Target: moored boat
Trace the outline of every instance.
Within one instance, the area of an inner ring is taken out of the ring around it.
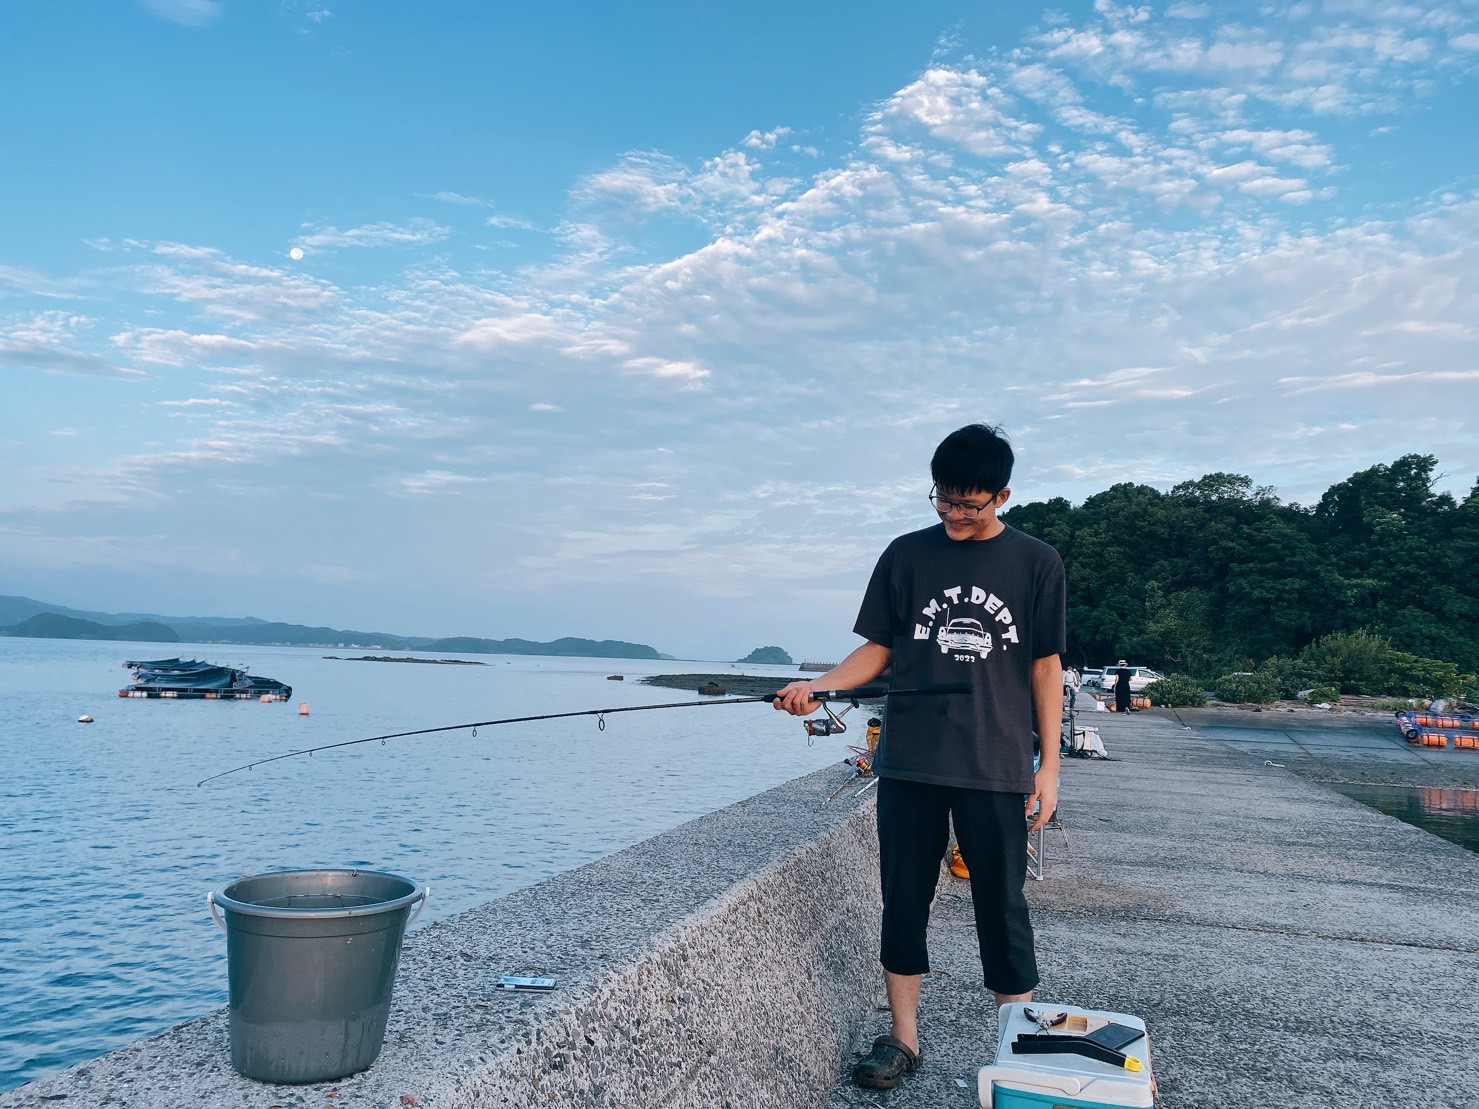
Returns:
[[[128,660],[123,665],[134,672],[134,682],[119,691],[120,698],[201,699],[287,701],[292,693],[292,687],[275,679],[250,675],[244,670],[201,661],[174,658],[155,660]]]

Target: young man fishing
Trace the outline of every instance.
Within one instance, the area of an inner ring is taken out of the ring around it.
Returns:
[[[916,1023],[921,981],[929,966],[925,932],[951,824],[969,872],[984,978],[999,1004],[1029,999],[1039,977],[1025,895],[1028,832],[1044,825],[1056,809],[1065,635],[1064,568],[1056,550],[1002,522],[996,515],[1008,500],[1014,453],[999,429],[978,424],[960,428],[940,443],[930,463],[934,485],[929,498],[941,522],[895,539],[878,559],[853,630],[866,640],[831,672],[781,689],[774,706],[800,716],[815,711],[814,690],[856,688],[891,668],[891,685],[903,689],[966,685],[968,693],[889,698],[873,771],[879,777],[877,811],[882,899],[881,960],[893,1027],[853,1069],[853,1079],[862,1087],[890,1089],[924,1062]],[[1034,774],[1034,725],[1042,738],[1040,768]]]

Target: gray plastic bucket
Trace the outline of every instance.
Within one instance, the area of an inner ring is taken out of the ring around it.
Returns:
[[[424,908],[430,890],[399,876],[361,870],[309,870],[280,872],[244,878],[206,895],[212,917],[227,935],[231,1065],[243,1076],[270,1083],[297,1084],[334,1080],[361,1071],[375,1062],[383,1043],[400,949],[412,907]]]

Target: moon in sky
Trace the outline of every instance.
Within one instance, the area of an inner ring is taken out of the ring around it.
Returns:
[[[292,260],[297,261],[302,259],[304,255],[302,248],[294,247],[289,250],[289,255]]]

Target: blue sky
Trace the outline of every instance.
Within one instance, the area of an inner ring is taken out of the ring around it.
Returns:
[[[1464,496],[1479,476],[1479,173],[1475,117],[1479,3],[1070,4],[924,3],[529,5],[150,0],[85,7],[12,0],[0,21],[0,457],[0,590],[98,609],[240,615],[416,634],[635,639],[679,655],[728,659],[773,642],[800,656],[841,656],[871,562],[891,535],[929,523],[927,461],[939,437],[975,419],[1004,424],[1018,449],[1017,500],[1084,496],[1126,479],[1161,486],[1228,469],[1304,503],[1352,472],[1414,450],[1439,456],[1445,487]]]

